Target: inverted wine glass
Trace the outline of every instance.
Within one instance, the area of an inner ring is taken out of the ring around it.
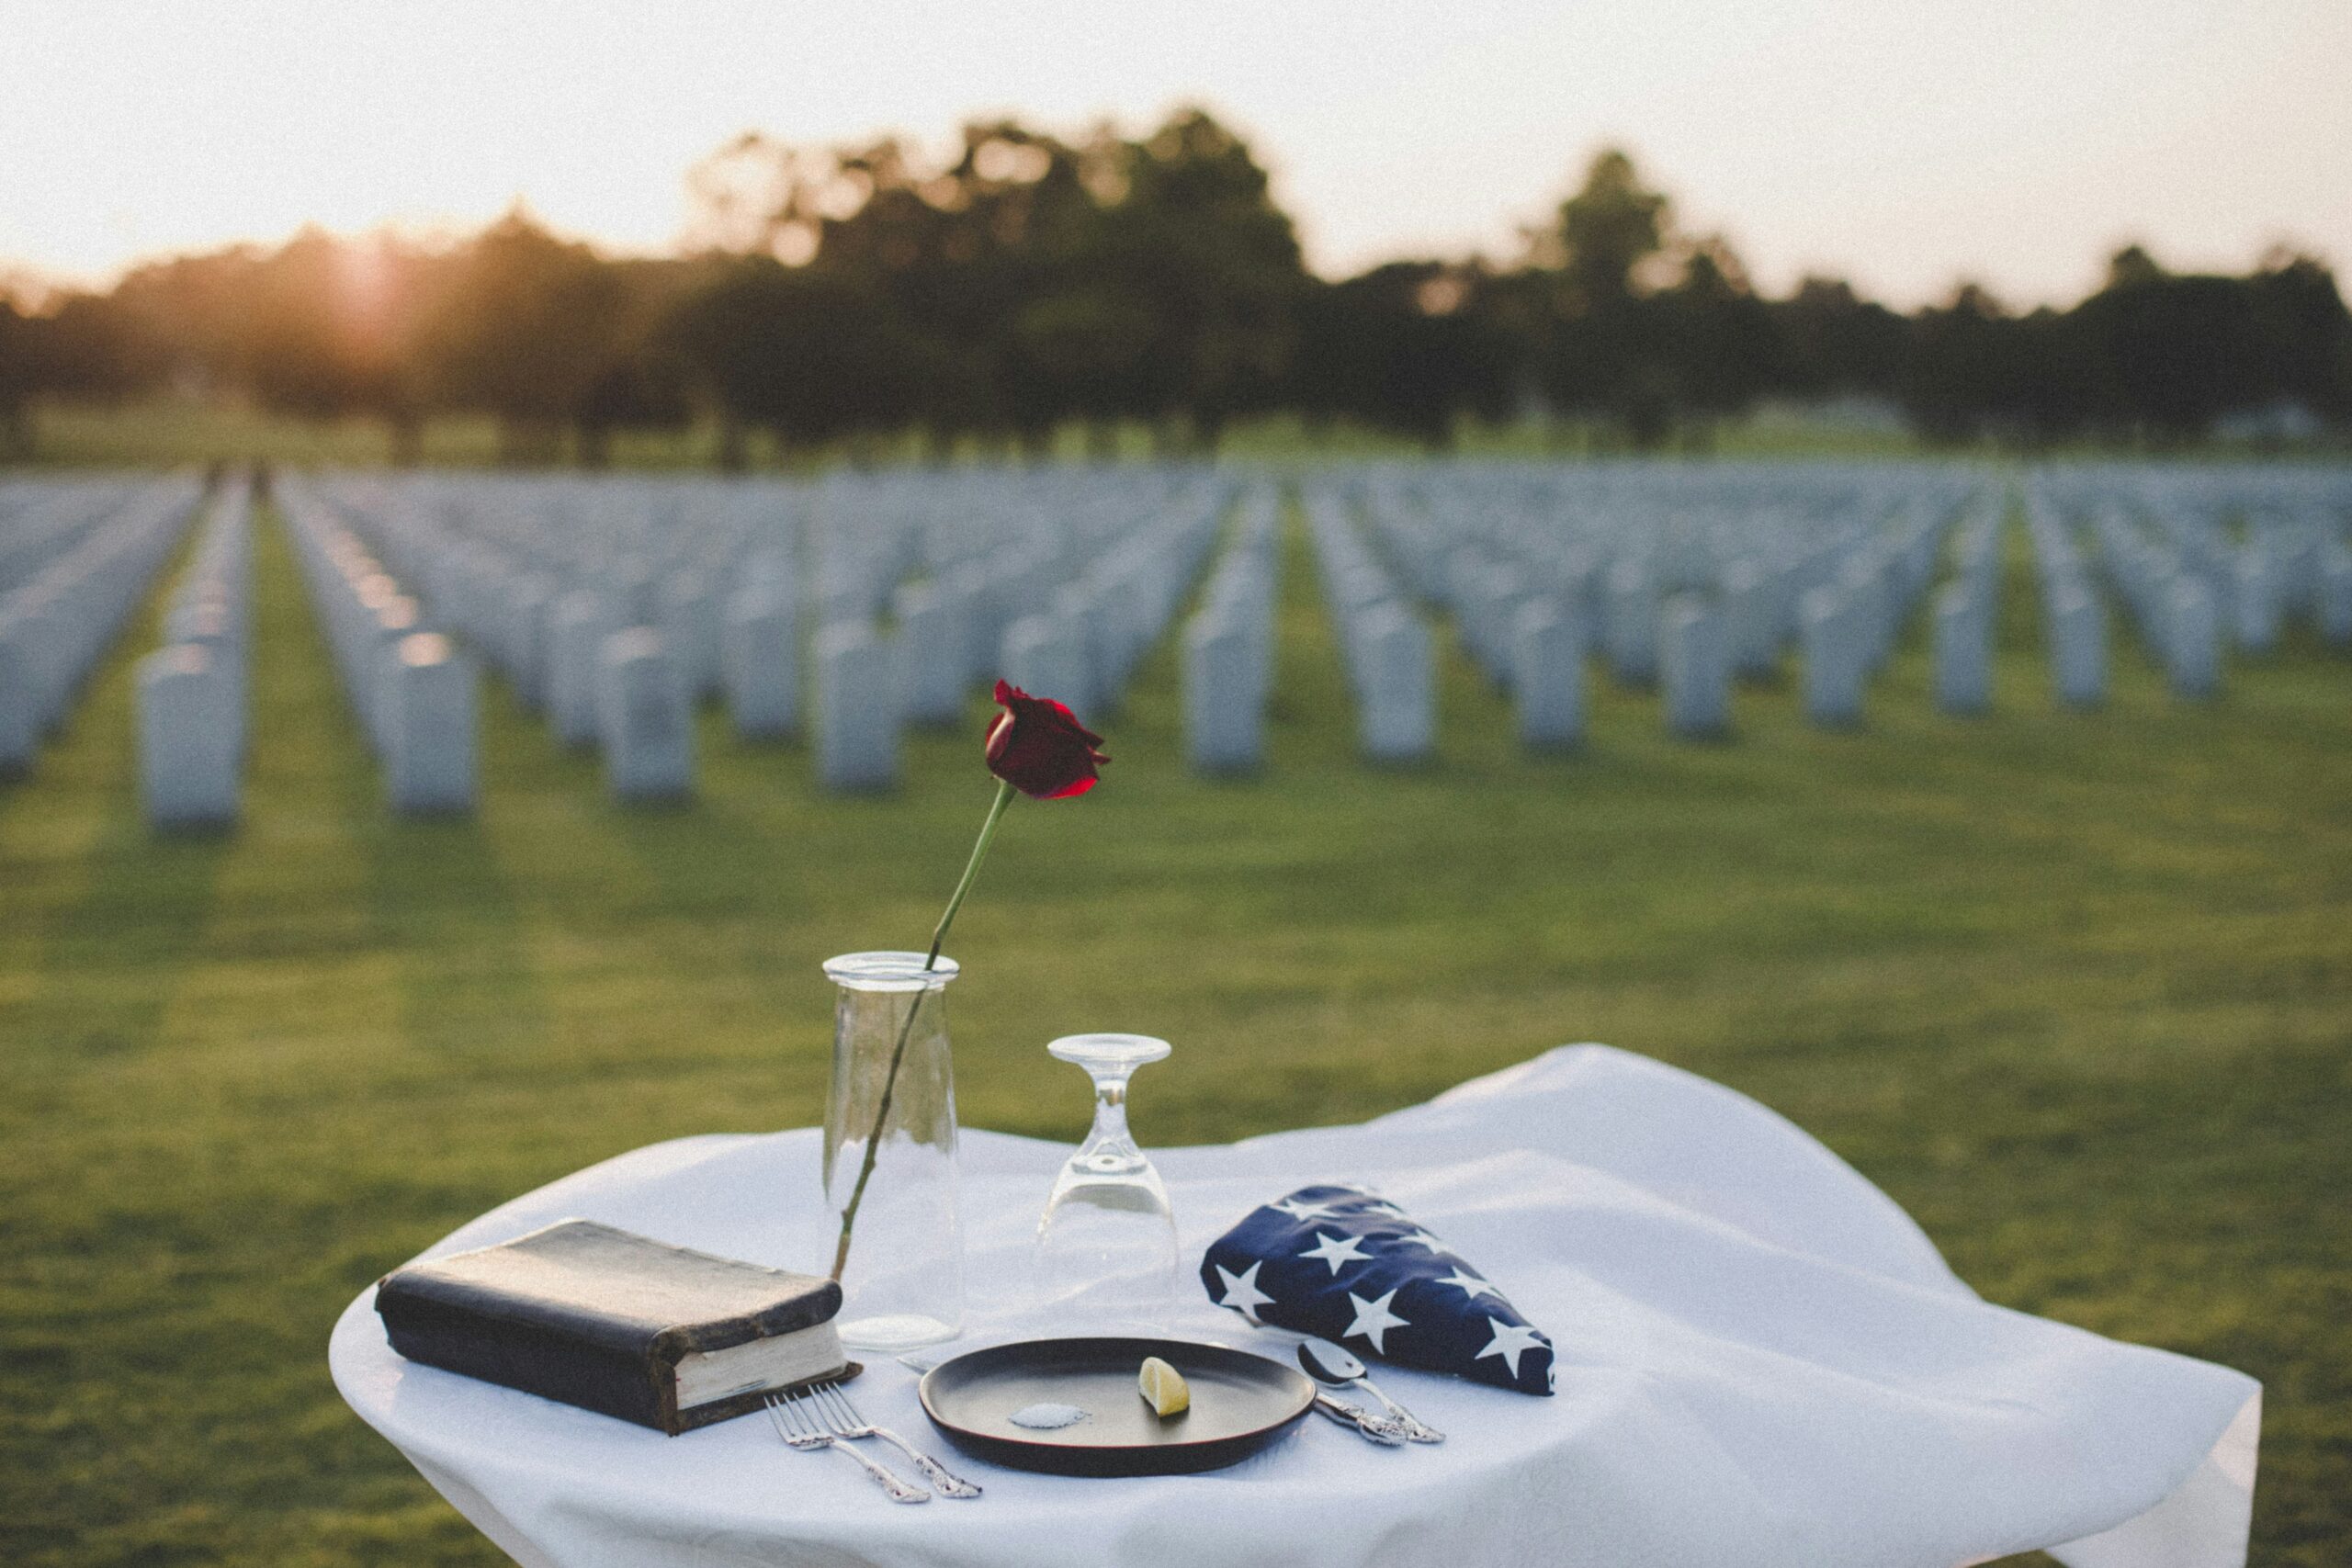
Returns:
[[[1166,1041],[1138,1034],[1102,1032],[1060,1037],[1047,1044],[1049,1055],[1084,1068],[1092,1081],[1096,1099],[1093,1124],[1087,1138],[1062,1167],[1041,1220],[1033,1250],[1033,1288],[1040,1306],[1104,1320],[1155,1322],[1164,1314],[1175,1293],[1178,1266],[1177,1233],[1165,1184],[1129,1131],[1126,1105],[1129,1081],[1138,1066],[1166,1058],[1172,1049]]]

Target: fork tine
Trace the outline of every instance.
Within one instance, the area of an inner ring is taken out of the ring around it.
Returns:
[[[813,1407],[822,1413],[831,1429],[839,1433],[863,1425],[837,1385],[831,1384],[819,1384],[810,1389]]]
[[[822,1385],[822,1393],[837,1407],[838,1413],[853,1426],[865,1426],[865,1421],[850,1398],[842,1383],[836,1382]]]

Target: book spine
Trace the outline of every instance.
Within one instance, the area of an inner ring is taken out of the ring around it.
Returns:
[[[644,1354],[595,1344],[541,1324],[484,1314],[388,1286],[379,1288],[377,1306],[393,1348],[407,1359],[674,1434],[680,1431],[673,1368]]]

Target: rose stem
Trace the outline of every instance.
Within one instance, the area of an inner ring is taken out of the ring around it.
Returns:
[[[866,1141],[859,1173],[844,1209],[831,1279],[839,1282],[845,1269],[854,1219],[876,1164],[885,1127],[893,1104],[896,1083],[922,1000],[928,993],[927,987],[914,993],[899,1033],[888,1070],[872,1133]],[[926,974],[933,970],[950,926],[973,885],[1001,819],[1015,795],[1013,784],[1002,781],[961,878],[933,933],[923,969]]]

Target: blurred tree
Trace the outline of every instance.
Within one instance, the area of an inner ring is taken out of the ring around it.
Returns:
[[[1488,279],[1476,267],[1426,261],[1390,263],[1340,283],[1310,287],[1297,305],[1300,340],[1294,396],[1312,419],[1351,417],[1440,448],[1452,444],[1459,416],[1475,411],[1492,418],[1507,417],[1512,399],[1514,356],[1494,312],[1480,306],[1491,294]]]
[[[0,460],[21,459],[33,455],[31,400],[41,382],[35,358],[35,326],[9,298],[0,297]]]
[[[2076,340],[2091,357],[2113,417],[2132,434],[2170,445],[2207,432],[2221,413],[2263,401],[2253,293],[2238,279],[2168,274],[2143,249],[2132,245],[2113,258],[2106,285],[2071,312]]]
[[[444,267],[419,326],[418,356],[424,381],[441,401],[493,414],[499,422],[502,457],[507,461],[545,461],[559,456],[561,433],[591,410],[590,391],[636,348],[642,335],[640,314],[621,273],[583,245],[558,240],[517,208],[466,244]]]
[[[1146,330],[1120,356],[1136,371],[1129,411],[1170,426],[1181,421],[1192,438],[1211,448],[1232,418],[1274,406],[1294,353],[1295,310],[1307,280],[1293,222],[1272,198],[1270,178],[1245,141],[1204,110],[1187,107],[1121,152],[1114,186],[1094,187],[1103,202],[1098,245],[1088,262],[1111,279],[1125,331]]]
[[[1672,234],[1671,205],[1667,196],[1645,186],[1627,152],[1609,147],[1591,159],[1580,187],[1559,205],[1552,230],[1532,236],[1531,261],[1553,278],[1552,310],[1540,372],[1542,384],[1556,408],[1600,416],[1618,424],[1641,446],[1656,444],[1670,426],[1674,393],[1660,312],[1645,308],[1653,265],[1664,255]]]
[[[1645,303],[1657,320],[1661,355],[1670,373],[1671,401],[1681,417],[1694,423],[1694,436],[1701,445],[1711,445],[1713,423],[1747,411],[1763,392],[1784,379],[1781,339],[1769,306],[1757,296],[1743,264],[1723,236],[1708,234],[1680,247],[1680,276]]]
[[[1184,107],[1133,140],[1104,124],[1066,140],[1005,118],[974,120],[939,158],[892,137],[820,153],[747,135],[717,151],[690,175],[699,256],[615,261],[549,233],[518,209],[465,242],[435,248],[305,230],[279,247],[240,246],[140,265],[110,289],[0,311],[0,446],[23,446],[34,400],[150,393],[244,398],[304,418],[386,417],[401,456],[415,456],[427,412],[456,407],[494,414],[507,457],[553,457],[569,429],[582,461],[601,462],[614,432],[718,412],[731,457],[756,427],[795,449],[920,431],[938,454],[965,440],[1039,449],[1075,422],[1103,449],[1121,423],[1148,423],[1167,445],[1214,444],[1233,419],[1288,405],[1317,423],[1348,418],[1442,445],[1464,418],[1505,422],[1546,405],[1644,446],[1706,432],[1765,395],[1892,397],[1930,439],[2053,441],[2086,434],[2169,444],[2200,437],[2222,416],[2294,405],[2342,426],[2352,422],[2352,319],[2324,263],[2280,250],[2241,276],[2174,274],[2139,245],[2117,252],[2099,288],[2075,306],[2013,314],[1976,287],[1905,318],[1833,278],[1807,278],[1784,300],[1762,298],[1723,238],[1678,232],[1672,205],[1621,148],[1601,149],[1511,268],[1479,260],[1399,260],[1331,284],[1306,272],[1294,226],[1249,143],[1205,110]]]
[[[1930,441],[1955,445],[2000,434],[2004,414],[2015,406],[2018,380],[2014,319],[1991,293],[1974,282],[1963,282],[1945,305],[1922,310],[1913,319],[1902,399],[1915,427]]]
[[[1892,397],[1902,381],[1909,329],[1903,317],[1880,304],[1861,299],[1847,281],[1808,275],[1788,299],[1769,306],[1780,328],[1780,385],[1798,397],[1817,400],[1854,394]]]
[[[2338,423],[2352,421],[2352,318],[2333,272],[2321,259],[2282,249],[2274,250],[2249,278],[2262,389],[2269,397],[2299,401],[2317,414]]]
[[[916,412],[922,351],[898,324],[888,299],[868,284],[840,271],[786,267],[771,256],[751,256],[727,262],[708,284],[683,297],[662,330],[662,340],[699,384],[732,433],[726,443],[729,466],[741,466],[743,428],[765,428],[787,451],[812,447],[847,436],[903,429]]]

